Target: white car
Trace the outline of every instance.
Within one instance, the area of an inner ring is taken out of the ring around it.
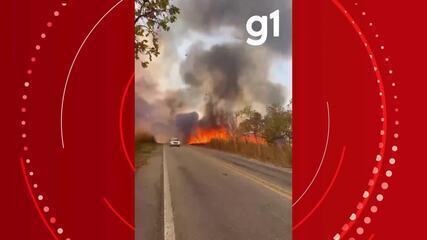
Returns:
[[[181,141],[177,138],[171,138],[169,142],[169,146],[172,147],[180,147],[181,143]]]

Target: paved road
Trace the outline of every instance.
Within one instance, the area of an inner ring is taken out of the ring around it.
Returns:
[[[290,172],[255,163],[230,154],[198,147],[187,146],[179,148],[172,148],[165,146],[159,148],[146,165],[137,171],[136,180],[136,224],[137,230],[136,239],[145,240],[165,240],[164,225],[168,226],[166,232],[170,233],[170,224],[174,229],[173,234],[176,240],[284,240],[291,239],[291,181],[292,177]],[[164,187],[164,173],[168,175],[169,188]],[[163,198],[170,193],[171,209]],[[169,213],[173,214],[173,219],[168,218]]]

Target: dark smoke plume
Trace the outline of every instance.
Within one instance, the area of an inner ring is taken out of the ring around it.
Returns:
[[[188,53],[188,58],[181,65],[181,72],[182,78],[189,89],[193,89],[193,91],[204,92],[209,99],[209,103],[214,105],[214,110],[234,110],[239,107],[256,102],[266,105],[275,103],[282,104],[285,102],[285,96],[284,87],[278,84],[272,83],[269,78],[269,68],[271,61],[268,52],[262,49],[254,49],[241,44],[223,44],[221,45],[216,45],[209,49],[204,49],[198,45],[193,46]]]
[[[272,49],[274,53],[290,55],[291,51],[291,44],[292,38],[291,34],[292,20],[292,8],[290,0],[182,0],[177,3],[181,7],[183,20],[188,27],[196,31],[214,34],[221,28],[226,27],[230,27],[234,29],[236,33],[243,40],[247,38],[246,28],[245,28],[247,19],[254,15],[268,15],[276,10],[280,10],[281,14],[280,29],[281,34],[279,38],[269,38],[265,46]],[[272,33],[272,23],[268,32]]]
[[[197,112],[192,112],[190,113],[181,113],[176,115],[176,119],[175,123],[176,127],[180,133],[181,135],[180,137],[186,142],[197,124],[199,120],[199,116]]]

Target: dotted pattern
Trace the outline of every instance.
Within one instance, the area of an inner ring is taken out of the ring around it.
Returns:
[[[29,66],[26,72],[26,78],[23,83],[23,90],[21,96],[19,96],[22,101],[21,102],[20,110],[22,114],[22,119],[19,120],[20,130],[21,131],[20,136],[23,142],[22,153],[22,158],[24,162],[23,173],[26,180],[28,180],[29,188],[29,194],[36,200],[35,204],[37,209],[41,209],[41,217],[43,221],[49,224],[47,226],[55,239],[71,240],[71,238],[64,236],[65,234],[64,228],[61,225],[57,220],[48,201],[46,194],[42,191],[39,184],[34,179],[36,176],[36,169],[30,156],[30,148],[28,144],[28,137],[29,120],[27,115],[30,97],[30,92],[32,84],[32,76],[34,73],[34,67],[40,61],[37,57],[38,53],[43,49],[43,42],[48,36],[48,32],[53,26],[54,19],[60,16],[60,11],[64,9],[68,6],[68,2],[62,1],[60,4],[59,8],[53,11],[51,21],[46,22],[44,30],[40,34],[34,45],[32,55],[29,59]]]
[[[371,34],[367,36],[361,30],[359,26],[345,8],[336,0],[331,1],[339,8],[356,31],[365,47],[370,59],[376,77],[379,90],[378,94],[381,102],[380,108],[381,116],[379,120],[382,124],[382,128],[379,132],[381,140],[378,145],[379,151],[375,158],[375,166],[372,170],[372,175],[368,182],[366,189],[362,194],[361,200],[357,203],[355,211],[351,213],[348,220],[341,228],[341,232],[337,233],[333,236],[333,240],[339,240],[344,238],[347,234],[352,235],[347,239],[354,240],[360,237],[365,239],[368,237],[367,233],[367,227],[372,223],[374,215],[378,212],[380,203],[384,201],[385,197],[385,193],[389,188],[389,180],[393,174],[393,167],[396,163],[396,158],[398,150],[397,141],[399,137],[398,128],[399,122],[396,117],[396,113],[399,112],[397,105],[398,96],[395,89],[397,84],[392,79],[394,72],[391,66],[390,57],[385,57],[378,62],[373,54],[373,50],[367,40],[367,37],[373,37],[378,43],[380,39],[380,35],[375,31],[373,22],[368,20],[368,16],[367,12],[360,8],[359,3],[355,1],[354,6],[360,14],[360,16],[368,21],[368,27],[370,28]],[[388,84],[392,89],[392,97],[386,98],[385,88]],[[378,50],[385,55],[385,46],[379,43]],[[391,136],[391,147],[387,147],[386,142],[387,136]],[[386,73],[384,79],[379,68],[379,62]],[[392,125],[388,123],[390,115],[395,118]],[[386,102],[392,106],[387,109]],[[386,111],[394,112],[393,115]],[[388,135],[388,130],[393,131]],[[364,208],[369,210],[364,212]],[[389,156],[387,160],[385,156]],[[391,101],[385,101],[391,99]]]

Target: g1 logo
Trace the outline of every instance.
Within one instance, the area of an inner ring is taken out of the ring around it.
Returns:
[[[256,15],[249,18],[246,24],[246,29],[248,33],[248,34],[257,39],[248,38],[247,41],[246,39],[247,44],[254,46],[259,46],[263,45],[266,41],[268,36],[268,17],[266,16],[260,16]],[[280,12],[281,11],[277,10],[273,12],[268,16],[273,20],[273,36],[275,37],[279,37],[280,35]],[[258,31],[254,30],[253,26],[255,22],[259,22],[261,24],[261,28]]]

